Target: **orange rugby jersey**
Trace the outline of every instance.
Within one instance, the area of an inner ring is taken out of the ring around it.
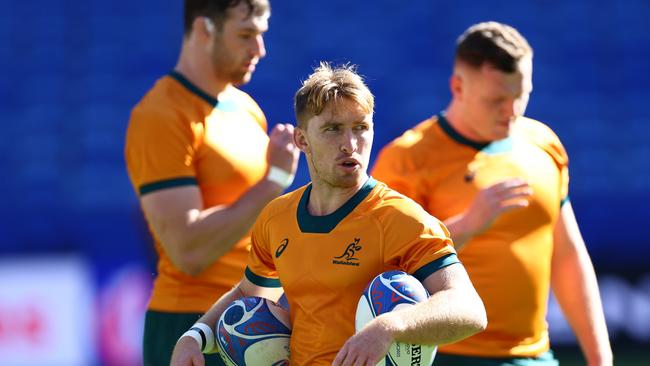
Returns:
[[[307,209],[311,185],[306,186],[273,201],[263,210],[253,228],[252,245],[246,276],[251,282],[264,287],[280,286],[284,288],[291,311],[292,332],[291,343],[291,365],[330,365],[339,350],[347,339],[355,333],[355,313],[358,302],[364,288],[373,277],[387,270],[400,269],[422,280],[435,271],[458,261],[447,231],[442,223],[428,214],[413,201],[370,178],[360,191],[338,210],[327,216],[311,216]]]
[[[469,241],[458,253],[486,307],[488,322],[486,330],[458,343],[440,347],[441,352],[473,356],[514,357],[539,355],[549,349],[549,338],[545,318],[550,281],[550,267],[553,248],[553,230],[560,213],[561,203],[567,197],[568,185],[567,155],[557,136],[546,126],[539,122],[526,118],[519,118],[515,123],[510,137],[484,145],[469,141],[455,131],[442,115],[438,115],[421,123],[385,147],[375,163],[373,174],[394,189],[414,199],[433,215],[443,220],[463,212],[473,200],[478,191],[506,178],[519,177],[529,182],[534,192],[529,207],[511,211],[500,216],[488,230]]]
[[[180,74],[173,72],[158,81],[133,110],[127,132],[125,153],[128,171],[133,185],[140,196],[162,189],[186,185],[198,185],[205,208],[235,202],[242,194],[263,177],[267,169],[266,154],[269,139],[266,133],[266,120],[262,111],[249,95],[231,86],[219,102],[199,89]],[[158,272],[149,306],[151,310],[177,312],[205,312],[219,296],[232,288],[241,278],[244,272],[251,238],[245,237],[229,252],[195,278],[183,273],[174,266],[154,234],[155,247],[159,257]]]

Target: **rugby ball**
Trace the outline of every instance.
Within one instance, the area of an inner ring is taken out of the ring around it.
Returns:
[[[289,314],[286,310],[269,300],[258,297],[245,297],[232,302],[222,314],[217,323],[216,333],[216,341],[220,355],[226,365],[233,366],[248,366],[289,365],[291,328]]]
[[[290,311],[288,300],[285,293],[283,293],[277,302],[277,306],[278,305],[282,308],[288,311]]]
[[[428,298],[429,294],[422,284],[414,277],[402,271],[393,270],[382,273],[371,280],[364,290],[357,307],[355,322],[356,332],[360,331],[368,322],[381,314],[411,306]],[[399,366],[428,366],[432,365],[437,350],[437,346],[410,344],[395,341],[390,347],[388,354],[376,366],[392,365]]]

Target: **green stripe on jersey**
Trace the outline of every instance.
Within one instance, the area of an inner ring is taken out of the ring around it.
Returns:
[[[169,188],[182,186],[193,185],[198,185],[197,181],[195,177],[180,177],[158,181],[141,185],[139,189],[140,196],[156,191]]]
[[[459,259],[458,259],[456,254],[451,253],[429,263],[423,266],[419,269],[413,273],[413,276],[422,282],[430,275],[435,272],[443,268],[456,263],[460,263]]]
[[[248,280],[254,284],[263,287],[277,288],[281,287],[281,283],[280,283],[279,279],[268,278],[260,276],[254,273],[247,267],[245,271],[245,275]]]

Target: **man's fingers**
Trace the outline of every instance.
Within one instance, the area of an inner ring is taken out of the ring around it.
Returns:
[[[529,207],[530,203],[529,199],[533,192],[531,187],[526,182],[520,181],[512,181],[502,187],[502,190],[497,192],[495,195],[498,200],[496,203],[498,213],[502,213],[517,208]]]
[[[513,179],[508,179],[494,184],[487,189],[497,192],[506,190],[517,189],[530,188],[528,182],[522,179],[518,178],[511,178]]]
[[[502,201],[497,210],[497,213],[500,214],[511,210],[517,208],[524,208],[529,206],[529,201],[525,199],[517,199],[519,200],[514,200]]]
[[[500,201],[507,200],[518,197],[528,197],[532,195],[533,191],[531,187],[526,183],[516,182],[503,182],[495,185],[487,189],[485,193],[486,198],[491,201],[496,200]]]
[[[332,366],[341,366],[343,361],[345,360],[345,358],[347,351],[347,350],[344,344],[344,347],[339,351],[332,364]]]
[[[350,341],[348,340],[341,349],[337,355],[332,365],[335,366],[343,366],[364,365],[366,364],[365,360],[366,358],[361,357],[358,351],[355,350],[353,346],[350,345]]]
[[[270,135],[270,140],[272,144],[279,146],[288,147],[294,147],[293,134],[293,126],[286,124],[277,124]]]
[[[521,187],[515,188],[505,190],[498,192],[497,197],[502,201],[510,200],[516,198],[526,198],[531,196],[533,192],[530,187]]]
[[[292,133],[289,133],[285,128],[281,131],[277,129],[274,129],[270,136],[270,140],[276,142],[274,141],[280,142],[284,142],[291,138],[292,138]]]

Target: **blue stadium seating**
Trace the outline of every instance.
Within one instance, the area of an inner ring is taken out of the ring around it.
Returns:
[[[650,34],[647,30],[650,2],[638,0],[612,2],[579,0],[557,2],[475,1],[435,2],[353,1],[333,0],[326,2],[273,1],[273,15],[266,39],[269,54],[246,89],[256,97],[272,123],[292,120],[291,100],[298,83],[320,59],[357,63],[377,96],[376,150],[411,125],[445,108],[448,98],[447,84],[455,37],[472,22],[493,19],[509,22],[521,29],[536,49],[535,88],[529,110],[530,115],[545,121],[555,129],[571,154],[572,190],[585,234],[593,247],[603,248],[621,234],[602,230],[604,219],[608,225],[629,227],[643,219],[622,214],[605,217],[591,208],[595,203],[639,213],[647,206],[650,193],[650,149],[646,148],[650,135],[649,91]],[[11,177],[0,180],[4,202],[14,210],[0,209],[0,233],[3,237],[0,251],[53,250],[60,248],[87,248],[95,254],[104,243],[131,249],[142,241],[135,217],[140,214],[123,165],[123,139],[131,107],[156,80],[174,66],[182,36],[181,1],[140,1],[78,2],[55,0],[4,2],[0,16],[1,69],[6,72],[0,83],[0,112],[3,117],[0,136],[0,165]],[[628,241],[642,243],[639,233],[622,233]],[[303,165],[298,181],[305,182],[308,176]]]

